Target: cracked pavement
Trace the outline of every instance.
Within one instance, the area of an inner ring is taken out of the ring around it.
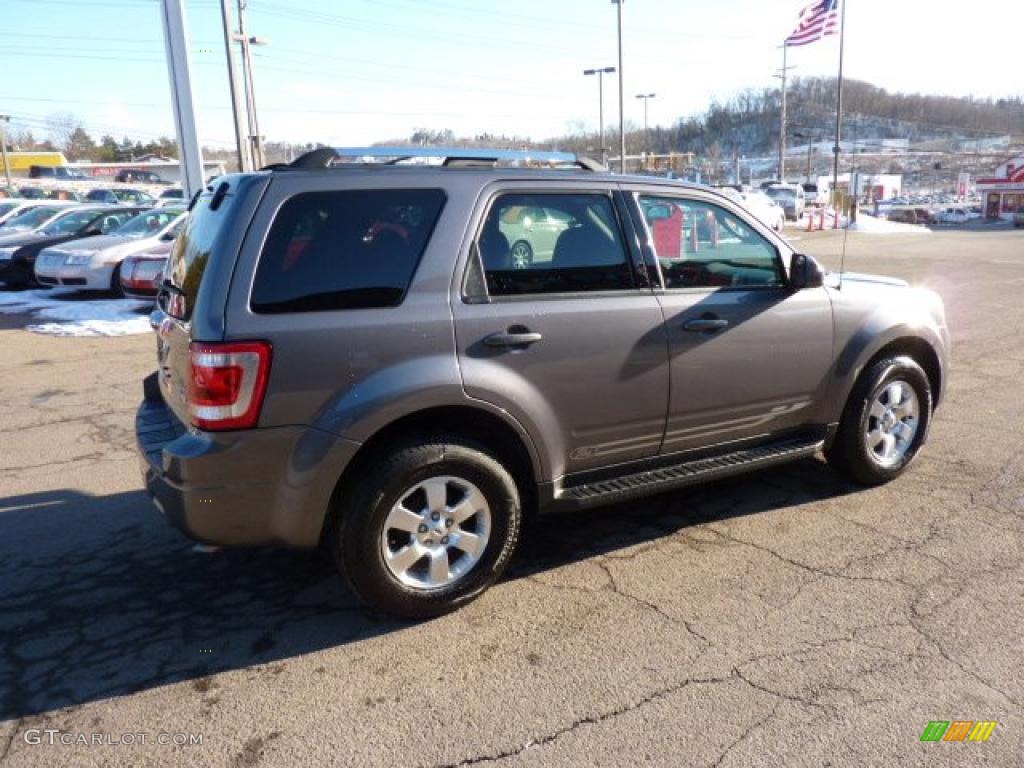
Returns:
[[[943,293],[954,340],[951,383],[925,451],[908,475],[885,487],[867,490],[846,483],[816,459],[649,500],[532,523],[505,579],[478,601],[451,616],[420,624],[396,621],[359,607],[320,554],[263,549],[201,554],[162,521],[141,491],[132,425],[142,377],[154,367],[151,337],[73,339],[33,336],[5,317],[0,347],[0,766],[104,765],[619,766],[641,763],[670,766],[1014,766],[1024,760],[1024,564],[1024,386],[1024,232],[938,232],[930,237],[849,235],[847,268],[923,281]],[[27,729],[58,729],[64,733],[202,732],[202,746],[26,744]],[[998,720],[987,744],[918,742],[929,720]],[[836,267],[842,234],[801,235],[804,249]]]

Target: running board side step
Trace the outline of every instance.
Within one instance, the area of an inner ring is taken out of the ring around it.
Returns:
[[[607,503],[670,490],[735,475],[813,455],[824,448],[825,441],[817,437],[811,440],[805,437],[740,450],[708,458],[694,459],[676,464],[637,472],[613,478],[563,487],[554,500],[556,506],[576,507]]]

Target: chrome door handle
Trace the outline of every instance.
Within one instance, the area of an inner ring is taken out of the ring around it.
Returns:
[[[690,332],[714,332],[723,329],[729,325],[728,320],[717,318],[700,318],[688,321],[683,325],[683,329]]]
[[[535,332],[497,332],[486,336],[483,340],[484,344],[491,347],[504,347],[525,346],[538,342],[543,339],[542,334]]]

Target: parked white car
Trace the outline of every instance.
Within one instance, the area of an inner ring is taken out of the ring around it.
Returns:
[[[969,209],[958,207],[949,207],[938,211],[934,216],[934,222],[938,224],[963,224],[974,218]]]
[[[783,231],[785,220],[785,210],[770,197],[763,192],[758,190],[740,192],[743,205],[758,219],[763,223],[778,232]]]
[[[784,209],[786,217],[795,221],[802,217],[806,206],[806,199],[803,187],[799,185],[778,183],[770,186],[764,192]]]
[[[173,240],[183,227],[187,213],[181,208],[162,207],[146,211],[131,219],[111,234],[74,241],[42,250],[35,264],[36,281],[43,285],[75,286],[84,290],[110,291],[122,296],[120,273],[121,263],[126,257],[148,251],[161,244]]]

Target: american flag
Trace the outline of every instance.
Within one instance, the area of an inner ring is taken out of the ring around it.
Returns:
[[[787,46],[799,46],[809,44],[819,40],[827,35],[837,34],[839,30],[839,4],[842,0],[819,0],[801,11],[799,24],[792,34],[784,41]]]

